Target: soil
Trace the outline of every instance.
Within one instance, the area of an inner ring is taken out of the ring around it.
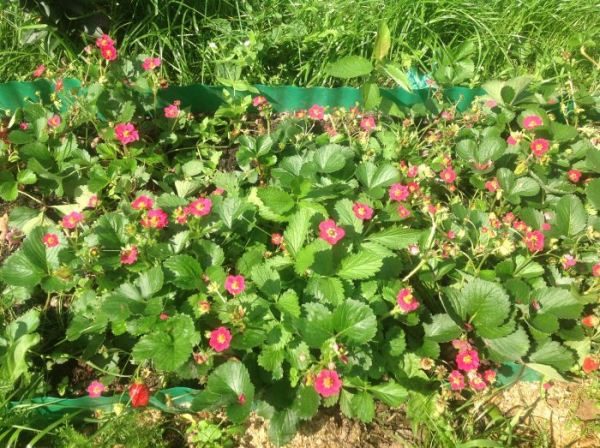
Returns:
[[[515,430],[516,440],[527,440],[526,445],[519,443],[513,446],[568,448],[588,448],[600,446],[600,433],[597,428],[600,423],[600,409],[597,397],[589,396],[593,387],[590,380],[566,383],[556,383],[546,392],[539,383],[521,382],[506,390],[492,400],[508,420],[518,415],[519,421]],[[285,448],[405,448],[421,446],[413,433],[402,409],[393,410],[381,405],[377,409],[375,421],[370,425],[346,419],[336,409],[325,409],[314,419],[301,425],[296,436]],[[276,448],[268,440],[268,426],[261,418],[253,417],[246,433],[240,443],[240,448]]]

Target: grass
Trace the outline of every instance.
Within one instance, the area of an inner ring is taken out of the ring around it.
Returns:
[[[416,2],[412,0],[262,0],[150,0],[132,0],[117,3],[105,0],[88,0],[89,8],[82,10],[99,12],[93,15],[59,6],[61,2],[50,2],[50,25],[40,24],[31,7],[26,13],[16,1],[9,1],[7,8],[0,12],[0,51],[4,56],[0,65],[0,81],[28,75],[38,63],[74,62],[84,45],[93,41],[81,31],[101,25],[118,38],[121,50],[130,54],[140,53],[159,54],[164,58],[169,79],[184,84],[195,82],[214,83],[220,78],[243,78],[249,81],[269,84],[332,85],[336,83],[323,72],[326,64],[346,54],[370,55],[377,26],[382,21],[387,21],[392,32],[391,59],[429,71],[441,57],[466,42],[473,42],[475,50],[473,56],[477,70],[473,83],[497,77],[504,78],[529,73],[541,80],[568,82],[570,78],[596,90],[599,83],[598,71],[590,61],[579,52],[583,42],[590,59],[599,60],[599,53],[592,45],[600,36],[600,16],[594,3],[588,0],[427,0]],[[23,45],[26,36],[33,42]]]

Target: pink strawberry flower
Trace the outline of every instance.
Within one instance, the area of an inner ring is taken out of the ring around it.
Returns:
[[[497,375],[496,371],[490,369],[483,371],[483,377],[486,382],[491,385],[491,384],[495,384]]]
[[[398,183],[391,185],[388,191],[390,200],[399,202],[405,200],[409,197],[410,193],[408,186]]]
[[[37,67],[33,73],[33,77],[36,78],[37,78],[41,77],[44,73],[46,69],[46,66],[42,64],[38,66]]]
[[[120,123],[114,126],[116,137],[120,142],[121,144],[125,145],[139,140],[139,134],[135,126],[131,123]]]
[[[136,210],[147,210],[151,209],[154,205],[154,201],[149,197],[145,195],[139,195],[131,204],[132,208]]]
[[[114,47],[115,42],[111,39],[109,35],[105,34],[101,35],[96,41],[96,46],[101,49],[105,47]]]
[[[330,219],[323,221],[319,225],[320,233],[319,237],[332,245],[334,245],[341,240],[345,236],[345,232],[343,228],[337,226],[334,220]]]
[[[412,291],[408,288],[403,288],[398,292],[397,297],[397,303],[399,307],[403,312],[408,313],[416,310],[419,308],[420,304],[417,299],[413,296]]]
[[[454,114],[452,111],[448,111],[446,110],[441,112],[441,118],[447,121],[452,121],[454,118]]]
[[[143,62],[142,61],[142,66],[145,71],[150,71],[160,66],[161,64],[161,59],[157,57],[156,58],[148,57],[150,58],[145,58]]]
[[[168,225],[168,215],[161,209],[152,209],[147,212],[141,219],[141,225],[146,228],[150,228],[161,229]]]
[[[539,158],[543,156],[548,151],[550,147],[550,143],[548,140],[541,138],[532,141],[530,145],[530,148],[532,152],[535,156]]]
[[[174,210],[173,215],[175,222],[182,225],[187,223],[188,212],[186,207],[185,209],[182,207],[178,207]]]
[[[593,265],[592,270],[592,275],[595,277],[600,277],[600,262]]]
[[[464,389],[465,385],[465,379],[461,372],[457,370],[453,370],[449,375],[448,379],[452,390],[457,391]]]
[[[25,122],[21,122],[19,125],[19,128],[22,130],[27,130],[29,127],[29,123]]]
[[[543,121],[541,117],[537,115],[529,115],[523,118],[523,128],[529,130],[531,130],[542,125]]]
[[[469,384],[472,389],[476,391],[481,391],[485,389],[486,389],[487,385],[485,381],[483,379],[480,374],[476,373],[470,378]]]
[[[59,115],[55,114],[47,120],[47,122],[48,126],[52,128],[56,128],[60,126],[61,122],[61,119]]]
[[[374,117],[372,116],[366,116],[361,119],[360,124],[361,129],[362,129],[367,132],[372,132],[376,127],[376,122]]]
[[[566,254],[561,258],[561,262],[564,270],[565,269],[566,270],[576,265],[577,262],[574,256],[570,254]]]
[[[225,281],[225,288],[230,294],[234,295],[238,295],[244,292],[245,288],[245,278],[241,275],[233,276],[235,275],[228,275]]]
[[[456,339],[452,341],[452,346],[460,352],[468,350],[471,350],[472,348],[471,344],[466,340],[458,339]]]
[[[358,203],[354,203],[353,208],[354,215],[359,219],[364,220],[368,220],[372,218],[373,214],[373,209],[367,205],[362,203],[356,202]]]
[[[318,394],[324,397],[328,397],[336,395],[339,393],[342,387],[342,382],[338,374],[335,370],[324,369],[319,372],[315,379],[314,387]]]
[[[574,183],[578,183],[582,175],[582,172],[578,170],[574,169],[572,169],[567,172],[567,175],[570,181]]]
[[[273,233],[271,236],[271,243],[276,246],[280,246],[283,242],[283,236],[279,233]]]
[[[121,264],[126,265],[130,265],[134,264],[137,260],[138,256],[138,251],[137,246],[133,245],[128,248],[123,248],[120,254],[120,260]]]
[[[499,183],[496,177],[491,180],[485,183],[485,187],[489,192],[493,193],[497,191],[500,187]]]
[[[94,194],[89,197],[87,205],[87,208],[96,208],[98,204],[99,200],[97,195],[95,194]]]
[[[401,204],[402,205],[399,205],[397,210],[400,217],[400,218],[405,219],[411,216],[411,211]]]
[[[456,357],[456,362],[458,369],[467,372],[475,370],[479,367],[479,359],[478,352],[472,348],[468,350],[460,351]]]
[[[74,211],[66,215],[62,218],[62,226],[67,229],[73,229],[77,227],[78,223],[82,222],[84,218],[82,214]]]
[[[407,175],[409,178],[413,178],[417,177],[418,173],[418,166],[414,165],[411,166],[410,165],[407,171]]]
[[[56,247],[60,243],[57,235],[53,233],[47,233],[43,236],[42,240],[44,244],[45,245],[49,248]]]
[[[518,144],[519,142],[519,140],[512,135],[509,135],[506,140],[508,145],[509,145],[513,146]]]
[[[102,393],[106,390],[106,387],[100,382],[96,380],[95,380],[91,382],[87,388],[87,391],[90,398],[96,398],[101,397]]]
[[[410,194],[414,194],[419,192],[420,191],[420,187],[419,183],[415,182],[408,182],[407,186],[410,193]]]
[[[199,217],[207,215],[211,212],[212,207],[212,203],[211,199],[207,198],[202,198],[202,197],[192,202],[186,207],[186,211],[190,214],[194,215]]]
[[[170,119],[172,118],[176,118],[179,116],[180,112],[179,106],[180,102],[176,101],[172,104],[167,106],[163,109],[165,117]]]
[[[259,108],[259,109],[267,105],[268,105],[268,100],[263,96],[257,96],[252,99],[252,103],[254,107]]]
[[[315,103],[308,111],[308,115],[311,119],[316,120],[323,120],[324,116],[324,108],[316,104]]]
[[[444,182],[449,183],[453,183],[457,177],[456,173],[451,166],[448,166],[448,167],[441,171],[440,173],[440,177]]]
[[[114,47],[108,46],[107,46],[100,49],[102,57],[107,61],[113,61],[117,59],[117,51]]]
[[[220,327],[210,332],[209,345],[217,352],[223,352],[229,348],[232,337],[231,333],[229,329],[225,327]]]
[[[496,107],[498,103],[494,100],[493,99],[489,99],[485,101],[486,108],[487,107],[491,109],[492,109]]]
[[[526,232],[524,239],[525,244],[530,252],[534,253],[535,252],[542,251],[544,247],[545,236],[541,231],[537,230],[531,231]]]
[[[62,91],[64,87],[64,82],[62,79],[58,79],[55,84],[54,89],[57,93]]]

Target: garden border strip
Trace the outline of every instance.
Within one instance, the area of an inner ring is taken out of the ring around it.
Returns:
[[[349,108],[361,103],[361,92],[359,88],[347,87],[330,88],[325,87],[268,86],[260,84],[253,86],[269,100],[276,112],[289,112],[309,108],[316,103],[320,106]],[[213,113],[224,103],[222,92],[226,90],[236,93],[249,94],[224,87],[195,84],[187,86],[171,86],[158,91],[158,106],[165,106],[176,100],[181,101],[181,107],[190,107],[191,111],[197,113]],[[0,85],[0,109],[13,111],[25,105],[27,100],[38,101],[40,97],[44,103],[50,103],[55,84],[45,78],[29,82],[12,81]],[[410,92],[400,88],[381,88],[381,96],[400,106],[409,107],[419,104],[427,104],[436,90],[430,89],[417,89]],[[451,87],[443,90],[445,98],[456,105],[459,111],[464,111],[470,106],[475,97],[486,94],[483,88]],[[70,103],[68,96],[83,87],[80,80],[69,78],[64,80],[63,92],[58,97],[63,101],[62,109],[66,109]]]

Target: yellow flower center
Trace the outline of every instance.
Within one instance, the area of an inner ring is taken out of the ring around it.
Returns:
[[[328,236],[332,237],[336,237],[337,235],[337,231],[333,228],[331,228],[327,230],[327,232]]]
[[[358,214],[360,215],[364,215],[366,212],[365,208],[361,207],[359,208],[358,209]]]
[[[466,363],[471,363],[472,361],[472,357],[469,355],[465,355],[463,358],[463,362]]]
[[[233,281],[231,284],[231,288],[235,290],[239,289],[239,283],[237,281]]]
[[[328,377],[324,379],[323,383],[324,387],[328,389],[333,387],[333,380],[329,377]]]
[[[221,334],[220,333],[217,337],[217,341],[221,344],[225,343],[226,339],[225,335]]]
[[[407,304],[411,304],[414,299],[413,295],[411,294],[407,294],[403,299],[403,301]]]

